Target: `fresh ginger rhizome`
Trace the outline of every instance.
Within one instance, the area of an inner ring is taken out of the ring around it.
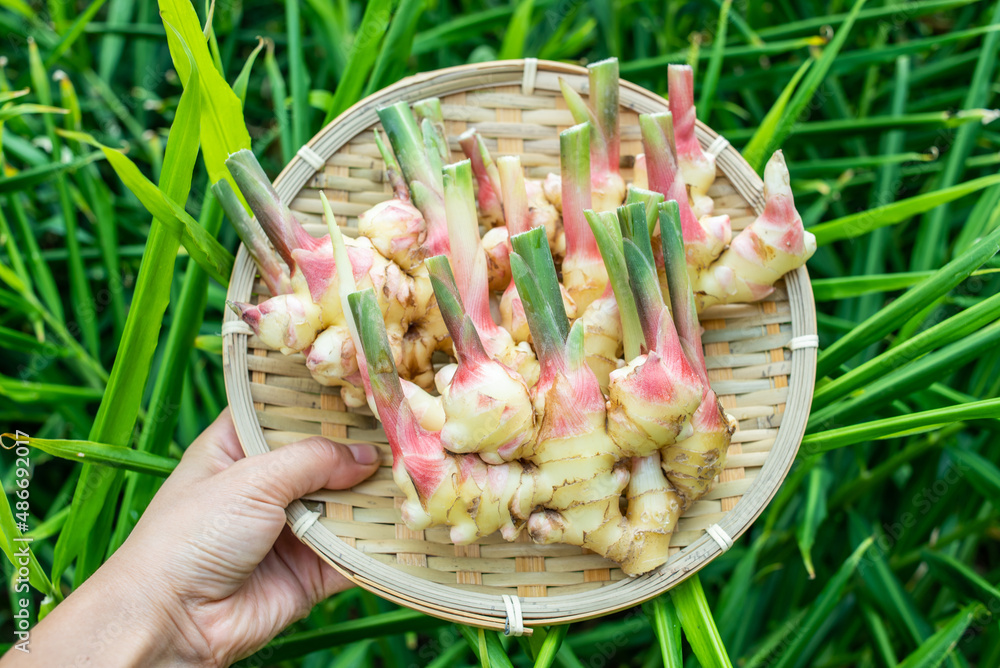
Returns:
[[[358,238],[345,238],[322,194],[330,234],[318,239],[307,233],[274,191],[252,153],[243,150],[227,160],[234,180],[257,220],[251,219],[226,180],[214,188],[273,296],[259,304],[230,304],[265,345],[301,356],[316,382],[339,387],[349,407],[369,406],[382,423],[392,451],[394,480],[405,497],[401,517],[413,529],[447,524],[453,541],[463,545],[498,531],[509,541],[526,531],[535,542],[577,544],[616,562],[632,576],[664,564],[677,519],[706,492],[723,468],[735,423],[724,411],[709,382],[697,313],[712,305],[756,301],[770,294],[777,279],[806,262],[816,248],[794,207],[786,164],[778,151],[764,169],[764,213],[734,237],[727,214],[717,214],[709,192],[716,175],[715,156],[703,151],[695,135],[692,71],[686,66],[669,66],[669,112],[639,116],[644,153],[636,157],[634,183],[626,184],[619,170],[618,63],[612,59],[590,65],[589,102],[563,82],[563,95],[577,125],[560,134],[560,171],[540,180],[526,178],[518,155],[493,158],[486,141],[474,128],[458,139],[466,160],[452,163],[439,99],[397,103],[378,110],[384,133],[374,133],[394,195],[358,217]]]

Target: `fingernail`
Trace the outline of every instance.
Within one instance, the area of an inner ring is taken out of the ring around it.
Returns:
[[[368,444],[349,444],[348,446],[352,453],[353,457],[358,464],[365,465],[370,465],[378,462],[380,458],[378,450],[375,446]]]

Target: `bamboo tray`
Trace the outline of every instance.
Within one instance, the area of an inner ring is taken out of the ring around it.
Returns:
[[[346,410],[336,390],[312,381],[301,355],[285,356],[246,334],[232,311],[225,314],[223,356],[227,393],[243,449],[250,456],[311,435],[377,444],[383,452],[383,465],[374,477],[349,491],[321,491],[290,505],[287,519],[305,543],[353,582],[385,598],[438,617],[483,627],[505,629],[510,606],[519,604],[525,626],[561,624],[628,608],[663,592],[706,565],[748,529],[774,495],[791,466],[804,432],[815,382],[816,348],[787,349],[791,339],[816,335],[815,307],[805,267],[788,275],[769,298],[759,303],[713,307],[702,314],[705,350],[712,384],[726,409],[739,420],[726,467],[711,491],[684,514],[672,541],[670,561],[655,572],[628,579],[615,565],[576,546],[532,544],[526,535],[513,544],[495,536],[465,547],[451,544],[445,527],[413,532],[402,523],[386,437],[367,408]],[[371,131],[378,123],[375,108],[401,100],[440,96],[454,158],[462,158],[456,137],[469,127],[478,127],[494,155],[519,154],[530,177],[558,171],[558,132],[574,124],[559,91],[559,77],[586,95],[588,84],[586,69],[572,65],[529,59],[456,67],[410,77],[359,102],[316,135],[283,170],[273,185],[313,234],[324,234],[319,191],[324,190],[348,235],[355,236],[358,214],[392,196]],[[729,213],[734,232],[748,225],[763,208],[762,182],[740,155],[713,131],[699,122],[696,133],[703,146],[717,152],[718,177],[710,191],[718,213]],[[642,152],[637,114],[669,110],[663,97],[622,80],[621,97],[622,175],[630,182],[635,153]],[[227,298],[250,303],[268,297],[247,251],[239,248]]]

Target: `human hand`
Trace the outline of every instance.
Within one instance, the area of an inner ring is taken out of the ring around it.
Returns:
[[[284,446],[264,455],[244,458],[228,408],[188,449],[176,469],[165,482],[125,543],[99,571],[36,627],[34,647],[40,648],[39,635],[60,633],[58,644],[72,650],[67,634],[78,631],[82,616],[99,620],[103,614],[118,614],[102,609],[102,599],[118,601],[117,609],[128,609],[129,635],[134,635],[137,628],[155,635],[157,659],[172,664],[225,665],[258,649],[289,624],[305,616],[314,605],[350,584],[291,533],[286,524],[285,507],[294,500],[321,488],[340,489],[350,487],[371,475],[378,467],[378,452],[372,445],[341,445],[316,437]],[[63,665],[57,657],[49,656],[36,665]],[[141,665],[152,665],[150,657],[137,658]],[[117,664],[101,656],[100,665]],[[143,639],[129,637],[133,645]],[[127,660],[119,665],[138,665]]]

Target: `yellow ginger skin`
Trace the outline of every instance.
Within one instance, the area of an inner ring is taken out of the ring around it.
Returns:
[[[731,437],[736,428],[735,420],[725,413],[715,393],[708,390],[691,419],[691,435],[660,450],[663,471],[678,495],[685,509],[708,491],[714,480],[724,469]]]
[[[229,303],[243,321],[249,325],[264,344],[287,355],[302,351],[312,344],[322,327],[320,308],[308,299],[303,299],[295,294],[286,294],[273,297],[256,306],[242,303]]]
[[[497,464],[522,458],[522,448],[534,435],[534,412],[527,387],[522,379],[503,365],[484,357],[476,365],[460,364],[450,383],[445,387],[441,398],[446,421],[441,430],[442,445],[452,453],[478,453],[487,464]]]
[[[801,218],[795,208],[790,183],[790,178],[782,152],[778,150],[765,166],[764,179],[765,209],[761,215],[735,237],[727,250],[703,273],[699,275],[694,287],[698,309],[702,310],[714,304],[739,303],[758,301],[773,292],[773,284],[785,274],[803,265],[817,249],[814,235],[804,230]]]
[[[369,239],[382,256],[393,261],[407,272],[423,260],[423,242],[426,235],[426,227],[421,214],[411,202],[392,199],[375,205],[360,216],[358,222],[359,234]]]
[[[425,430],[433,432],[439,431],[443,428],[446,418],[442,402],[442,397],[432,395],[419,386],[412,382],[401,379],[401,385],[406,399],[418,424]]]
[[[580,318],[585,333],[584,342],[587,363],[595,375],[603,392],[607,394],[611,373],[623,366],[623,337],[622,326],[617,303],[609,286],[604,295],[592,302]]]
[[[650,455],[664,445],[673,443],[690,431],[689,419],[701,402],[703,388],[701,382],[683,354],[668,311],[663,309],[661,337],[668,342],[634,359],[626,366],[611,373],[608,395],[608,433],[625,454],[639,456]]]
[[[358,373],[357,355],[348,328],[344,325],[332,325],[318,335],[306,353],[306,365],[315,380],[324,385],[331,386],[344,385],[348,379]]]

